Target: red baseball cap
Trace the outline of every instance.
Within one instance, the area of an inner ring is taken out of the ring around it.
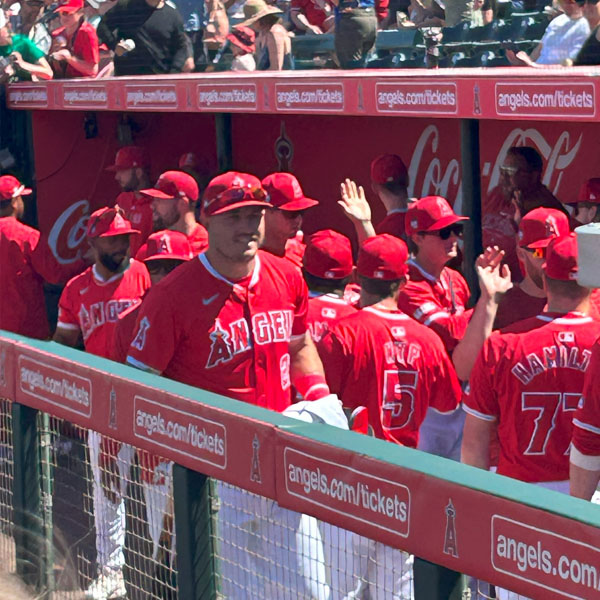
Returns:
[[[263,188],[259,179],[251,174],[231,171],[215,177],[210,181],[203,195],[202,206],[202,215],[207,216],[215,215],[246,206],[261,206],[266,207],[270,206],[267,192]]]
[[[62,4],[57,8],[55,12],[61,12],[71,14],[83,9],[84,5],[84,0],[68,0]]]
[[[156,260],[168,259],[185,261],[190,260],[193,256],[192,248],[185,234],[177,231],[165,230],[151,234],[147,239],[145,244],[141,246],[136,255],[136,259],[146,262]]]
[[[351,274],[353,265],[352,250],[350,240],[345,236],[335,231],[328,229],[318,231],[308,237],[303,259],[303,267],[311,275],[324,279],[343,279]]]
[[[408,171],[402,159],[397,154],[382,154],[374,159],[371,163],[371,179],[375,184],[398,183],[408,184]]]
[[[262,181],[262,186],[269,195],[269,199],[271,206],[282,210],[291,211],[300,211],[310,208],[319,204],[317,200],[311,199],[305,196],[299,183],[296,177],[290,173],[278,172],[266,176]]]
[[[198,200],[199,194],[198,185],[193,177],[181,171],[167,171],[162,173],[153,188],[141,190],[140,193],[151,197],[165,199],[173,199],[185,197],[194,202]]]
[[[584,182],[580,188],[577,202],[581,202],[600,203],[600,178],[592,178]]]
[[[358,274],[369,279],[390,280],[397,280],[406,276],[408,269],[406,262],[408,258],[408,251],[406,243],[398,238],[389,234],[382,234],[369,238],[364,241],[359,250],[357,269]]]
[[[29,195],[33,192],[30,188],[26,188],[18,179],[11,175],[5,175],[0,177],[0,199],[4,201],[13,199],[19,196]]]
[[[519,246],[533,249],[547,247],[552,239],[568,235],[570,231],[568,217],[561,211],[551,208],[539,207],[528,212],[521,220],[519,225],[518,240]]]
[[[446,199],[440,196],[426,196],[409,205],[405,219],[407,235],[412,235],[416,233],[438,231],[458,222],[468,220],[468,217],[460,216],[455,213]]]
[[[149,166],[149,161],[146,153],[143,148],[136,146],[125,146],[117,151],[115,159],[115,164],[108,167],[105,170],[114,172],[127,169],[136,168],[140,168]]]
[[[549,244],[546,251],[546,260],[543,266],[546,276],[553,279],[564,280],[576,280],[578,271],[577,260],[577,250],[576,235],[573,233],[552,239]]]
[[[90,238],[105,237],[128,234],[138,234],[141,232],[133,228],[130,222],[124,218],[124,214],[121,208],[116,205],[113,208],[105,207],[93,212],[88,221],[87,228],[87,235]]]

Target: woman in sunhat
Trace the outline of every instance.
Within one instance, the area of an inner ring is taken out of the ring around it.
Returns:
[[[282,25],[280,16],[284,13],[278,8],[267,4],[262,0],[248,0],[243,8],[246,18],[242,25],[253,29],[256,33],[256,49],[255,54],[257,70],[286,70],[293,69],[293,60],[291,50],[291,39],[289,33]]]
[[[234,56],[230,69],[233,71],[256,71],[256,63],[253,55],[255,51],[255,33],[251,28],[241,25],[233,28],[227,36],[231,50]]]

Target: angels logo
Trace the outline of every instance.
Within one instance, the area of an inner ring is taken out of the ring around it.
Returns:
[[[262,483],[260,468],[259,453],[260,443],[257,435],[255,433],[252,443],[252,448],[253,452],[252,457],[252,464],[250,477],[251,481],[258,483]]]
[[[458,551],[456,529],[455,521],[456,515],[456,511],[450,498],[446,508],[445,506],[446,520],[446,525],[444,545],[443,552],[457,558],[459,557]]]
[[[450,207],[446,201],[443,198],[439,197],[436,199],[436,203],[440,211],[440,216],[444,216],[452,213],[452,211]]]
[[[545,220],[546,233],[546,237],[557,237],[560,235],[556,220],[554,216],[550,215]]]
[[[171,254],[172,252],[170,241],[169,237],[166,235],[162,235],[158,241],[158,254]]]
[[[213,331],[208,335],[211,342],[209,354],[206,365],[207,369],[213,368],[222,363],[226,363],[239,353],[250,349],[250,335],[247,323],[245,319],[240,319],[230,324],[226,329],[217,318]]]

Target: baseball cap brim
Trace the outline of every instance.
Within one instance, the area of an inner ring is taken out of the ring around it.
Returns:
[[[54,12],[61,13],[71,14],[83,9],[83,7],[73,6],[59,6]]]
[[[427,229],[417,231],[417,233],[423,232],[427,232],[438,231],[459,222],[469,220],[469,217],[467,217],[456,215],[449,215],[438,220],[434,223]]]
[[[259,206],[265,208],[272,206],[268,202],[264,201],[254,200],[245,200],[223,207],[213,212],[204,213],[209,217],[215,215],[217,215],[237,209],[249,206]]]
[[[554,238],[554,237],[544,239],[536,241],[526,245],[525,247],[531,249],[546,248]]]
[[[140,190],[140,194],[151,197],[163,199],[175,199],[179,196],[174,196],[161,191],[155,188],[150,188],[148,189]]]
[[[135,234],[141,234],[141,231],[131,228],[126,229],[117,231],[108,231],[96,236],[90,236],[93,237],[113,237],[118,235]]]
[[[25,195],[29,195],[33,193],[32,189],[28,188],[24,188],[20,193],[21,196]]]
[[[143,259],[144,263],[152,261],[161,260],[171,260],[186,261],[190,260],[190,257],[182,257],[181,255],[171,254],[159,254],[153,255]]]
[[[305,210],[309,208],[314,207],[320,203],[316,200],[304,197],[304,198],[299,199],[288,202],[280,206],[277,206],[278,209],[288,211],[298,211]]]

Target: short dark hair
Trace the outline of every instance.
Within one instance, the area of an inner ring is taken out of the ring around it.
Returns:
[[[408,186],[408,175],[406,178],[399,181],[396,181],[379,184],[380,186],[384,188],[389,192],[394,195],[398,195],[405,194]]]
[[[540,154],[535,148],[528,146],[510,147],[507,153],[514,156],[523,158],[529,167],[531,171],[536,171],[541,172],[543,169],[543,160]]]
[[[391,297],[397,290],[401,283],[405,281],[404,279],[394,280],[387,280],[373,279],[362,276],[359,276],[359,281],[361,288],[365,290],[367,293],[383,298]]]
[[[333,292],[344,289],[350,280],[351,276],[348,276],[342,279],[327,279],[314,276],[303,269],[303,275],[309,289],[313,291],[321,291],[326,293]]]
[[[549,292],[555,295],[574,300],[582,300],[591,293],[591,289],[579,285],[577,281],[573,280],[562,280],[551,278],[545,275],[546,285]]]

